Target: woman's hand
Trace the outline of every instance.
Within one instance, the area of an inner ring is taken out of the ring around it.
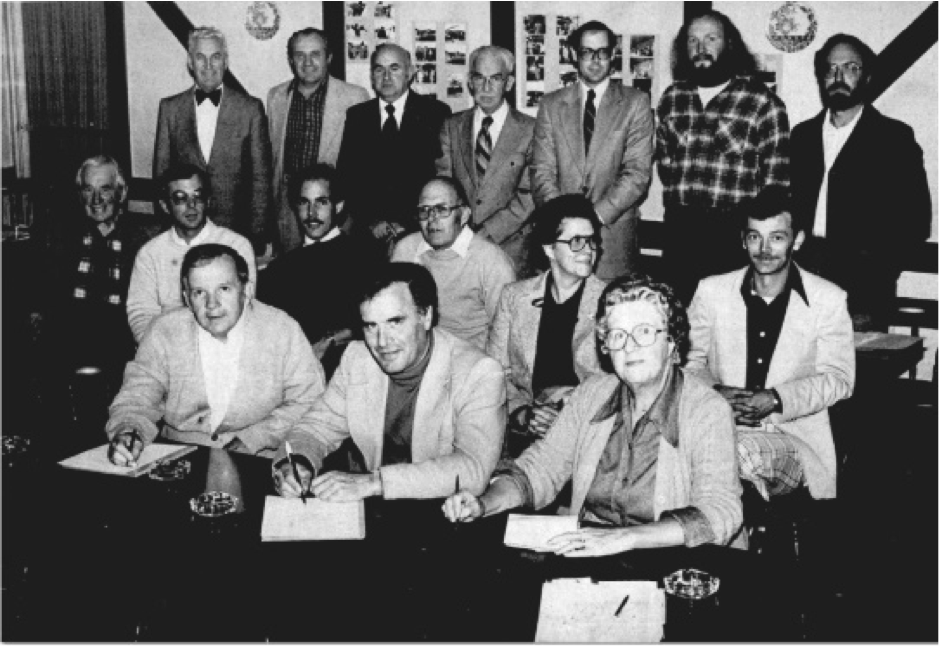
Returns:
[[[579,530],[558,535],[548,541],[547,545],[552,548],[555,554],[571,557],[589,557],[606,556],[629,551],[635,548],[635,536],[630,528],[584,528]]]

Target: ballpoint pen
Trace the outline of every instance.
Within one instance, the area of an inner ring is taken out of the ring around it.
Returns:
[[[303,503],[306,504],[306,493],[303,486],[302,481],[299,475],[297,467],[290,444],[289,442],[285,442],[285,446],[288,460],[291,466],[293,474],[301,490],[300,497]]]
[[[460,481],[459,474],[457,474],[455,480],[455,490],[454,495],[457,496],[456,501],[459,506],[456,511],[455,516],[456,516],[455,520],[456,522],[454,526],[458,528],[460,520],[459,514],[462,508],[462,503],[458,496],[460,491]]]
[[[619,617],[626,604],[629,600],[630,596],[626,595],[615,612],[614,615],[615,617]]]

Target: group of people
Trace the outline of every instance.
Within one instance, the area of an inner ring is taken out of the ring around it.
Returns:
[[[579,82],[544,96],[534,120],[505,101],[515,82],[515,56],[499,46],[480,47],[469,56],[472,108],[452,116],[447,105],[409,90],[416,71],[407,50],[382,43],[370,58],[374,100],[363,89],[329,76],[329,38],[316,28],[297,31],[287,45],[294,78],[271,89],[267,106],[224,83],[228,55],[223,34],[200,27],[189,36],[189,62],[196,86],[161,103],[154,162],[159,205],[172,219],[171,228],[146,242],[127,231],[120,217],[127,185],[114,159],[99,156],[85,162],[75,178],[86,213],[65,301],[95,303],[111,321],[101,352],[132,352],[106,424],[112,462],[129,465],[158,437],[270,457],[275,489],[288,498],[308,491],[326,501],[443,497],[446,516],[457,523],[523,506],[545,508],[569,482],[572,494],[559,511],[583,517],[583,528],[554,540],[557,553],[589,557],[656,545],[742,544],[742,480],[768,499],[805,487],[815,499],[836,496],[835,456],[827,408],[851,395],[854,383],[853,329],[881,325],[897,279],[904,245],[927,237],[931,206],[921,152],[909,128],[878,113],[866,100],[876,57],[854,36],[834,35],[816,54],[816,74],[825,110],[790,134],[785,104],[754,77],[753,59],[728,17],[711,10],[689,20],[676,37],[674,77],[654,115],[647,95],[610,79],[615,34],[602,22],[588,21],[567,38],[576,53]],[[637,226],[655,162],[664,186],[666,239],[664,281],[641,275]],[[363,464],[322,473],[324,459],[351,438]],[[891,212],[891,230],[873,226],[875,213]],[[299,482],[286,459],[285,440],[294,448]]]

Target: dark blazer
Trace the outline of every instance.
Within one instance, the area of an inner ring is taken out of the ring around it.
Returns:
[[[411,90],[406,101],[403,119],[399,121],[399,139],[388,149],[382,146],[380,100],[376,98],[348,108],[338,163],[338,169],[345,199],[345,211],[356,228],[382,220],[397,222],[410,232],[417,229],[415,212],[420,189],[424,183],[436,175],[435,161],[440,154],[439,135],[442,124],[451,113],[449,106],[431,97],[420,95]]]
[[[911,246],[928,238],[932,216],[932,206],[922,152],[910,126],[885,116],[868,104],[840,153],[829,175],[826,242],[824,254],[814,252],[819,242],[811,239],[817,202],[824,175],[822,128],[826,111],[794,128],[791,137],[791,189],[796,206],[803,214],[808,238],[801,252],[801,262],[848,291],[853,314],[866,309],[872,299],[884,303],[895,295],[896,281],[902,269],[903,256]]]
[[[258,251],[258,244],[268,238],[273,231],[268,218],[271,198],[271,145],[262,102],[258,99],[226,86],[222,93],[215,137],[209,163],[204,159],[198,140],[195,111],[194,88],[161,100],[153,162],[153,178],[158,179],[171,164],[186,163],[205,169],[210,178],[215,204],[213,220],[216,224],[230,228],[248,237]]]

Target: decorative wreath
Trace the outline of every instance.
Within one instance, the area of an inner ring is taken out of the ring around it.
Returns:
[[[796,1],[788,1],[771,13],[767,28],[767,38],[772,45],[783,52],[792,53],[803,50],[813,42],[816,36],[818,26],[814,11],[809,7]]]

